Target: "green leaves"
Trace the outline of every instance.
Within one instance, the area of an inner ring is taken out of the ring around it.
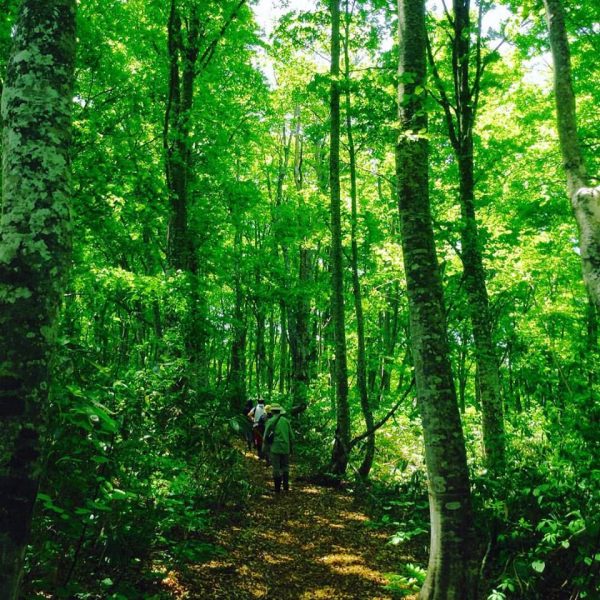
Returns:
[[[72,422],[89,431],[97,430],[107,434],[113,434],[117,432],[119,425],[117,421],[111,416],[111,411],[105,406],[96,400],[87,397],[83,390],[75,386],[67,386],[68,390],[77,401],[71,406],[67,418]]]
[[[541,573],[544,571],[545,567],[545,562],[541,561],[537,560],[539,561],[532,561],[531,566],[536,572]]]

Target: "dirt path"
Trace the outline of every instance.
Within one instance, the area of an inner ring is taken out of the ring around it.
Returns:
[[[225,557],[193,568],[185,579],[185,592],[176,595],[181,598],[198,598],[215,600],[276,599],[302,600],[317,599],[350,599],[381,600],[401,597],[385,589],[387,582],[384,573],[398,572],[402,564],[414,560],[410,555],[404,555],[401,547],[388,545],[389,533],[366,527],[367,517],[353,505],[353,499],[347,492],[328,489],[294,481],[293,465],[291,476],[291,491],[277,496],[272,492],[271,471],[253,455],[246,453],[250,481],[264,491],[255,501],[251,515],[219,532],[218,543],[228,552]],[[405,598],[417,598],[413,595],[401,595]]]

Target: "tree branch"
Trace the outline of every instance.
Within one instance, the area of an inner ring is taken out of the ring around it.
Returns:
[[[451,103],[445,90],[443,84],[432,50],[431,44],[428,35],[426,39],[427,52],[433,75],[435,84],[440,96],[439,99],[434,97],[434,98],[443,108],[451,142],[454,148],[457,148],[459,141],[456,132],[454,121],[451,110],[456,114],[457,108]]]
[[[236,19],[241,8],[246,2],[246,0],[239,0],[237,5],[227,20],[223,24],[217,35],[206,48],[199,60],[199,71],[205,69],[213,58],[217,46],[219,42],[224,36],[232,22]]]
[[[385,417],[384,417],[370,429],[352,439],[348,446],[348,454],[352,449],[359,442],[375,433],[379,429],[392,417],[414,387],[415,381],[413,376],[408,387],[402,396],[387,414]]]

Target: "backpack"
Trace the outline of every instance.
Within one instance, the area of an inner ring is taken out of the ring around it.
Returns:
[[[275,435],[275,430],[277,425],[280,418],[280,416],[276,417],[275,421],[272,427],[269,431],[266,437],[266,443],[270,445],[273,443]]]

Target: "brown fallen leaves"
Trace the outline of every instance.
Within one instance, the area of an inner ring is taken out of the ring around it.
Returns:
[[[165,585],[174,599],[248,600],[261,599],[285,600],[352,599],[381,600],[401,597],[385,589],[387,582],[385,573],[397,572],[402,563],[414,560],[410,555],[404,555],[401,547],[386,544],[390,533],[365,527],[367,517],[354,506],[352,497],[346,492],[294,482],[292,471],[291,491],[277,496],[272,493],[271,472],[249,452],[246,456],[249,478],[253,484],[264,489],[244,518],[221,529],[217,534],[218,543],[228,552],[225,557],[191,567],[185,576],[174,579],[172,573]],[[417,596],[401,596],[409,599]]]

